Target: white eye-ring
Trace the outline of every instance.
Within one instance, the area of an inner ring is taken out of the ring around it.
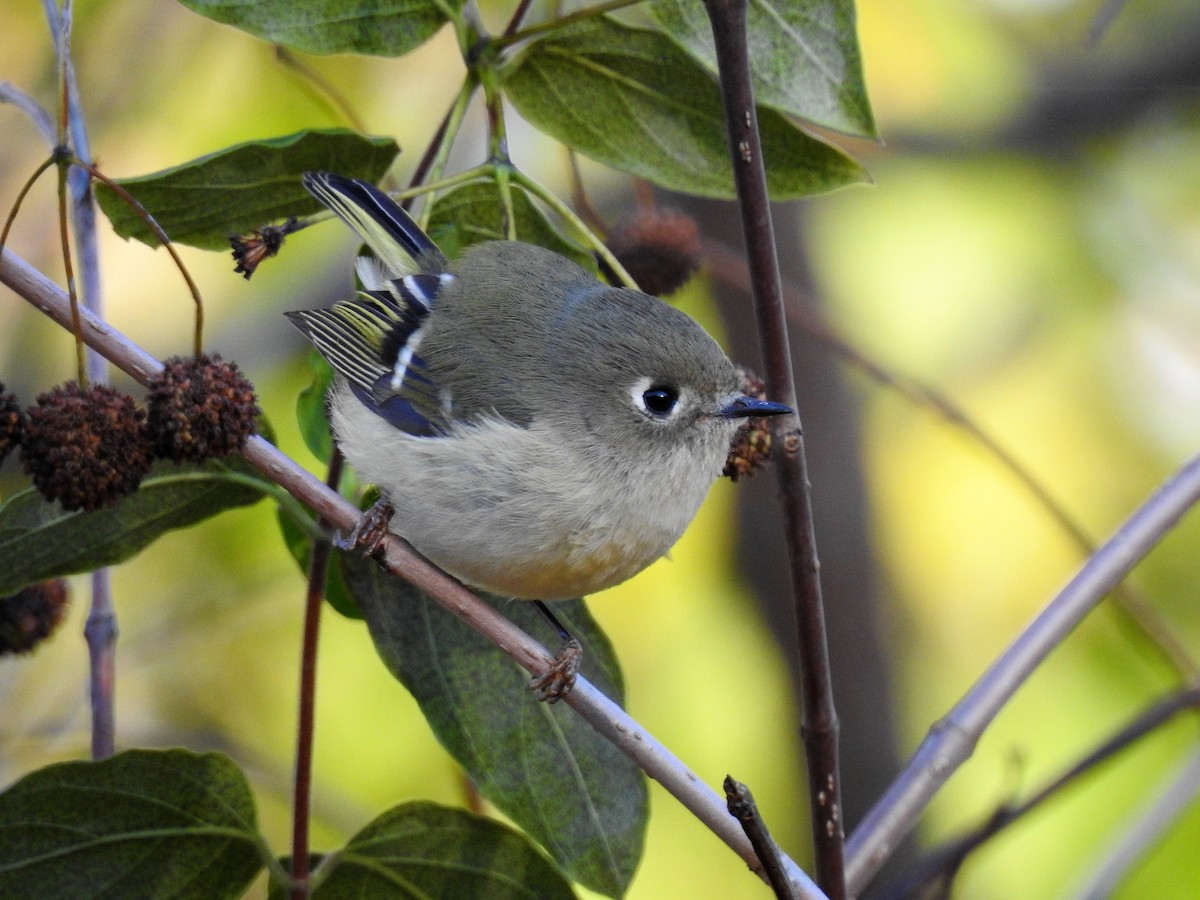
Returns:
[[[635,408],[652,418],[665,421],[671,418],[678,410],[682,392],[673,385],[665,381],[642,377],[630,388],[630,395]]]

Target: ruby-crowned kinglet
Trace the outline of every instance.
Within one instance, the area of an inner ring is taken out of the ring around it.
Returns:
[[[359,256],[356,269],[364,290],[328,308],[287,313],[339,375],[328,399],[332,429],[345,457],[395,510],[390,527],[436,565],[470,585],[510,597],[545,600],[579,597],[625,581],[668,552],[689,524],[725,461],[735,431],[745,417],[791,413],[788,407],[742,395],[738,372],[713,339],[692,318],[647,293],[604,285],[582,267],[542,247],[501,240],[474,245],[452,264],[396,203],[368,183],[324,173],[307,173],[303,181],[310,192],[358,233],[375,256]]]

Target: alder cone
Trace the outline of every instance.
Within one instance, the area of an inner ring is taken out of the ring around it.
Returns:
[[[152,449],[157,456],[179,462],[188,461],[199,462],[209,458],[222,457],[240,451],[253,431],[259,411],[253,387],[234,363],[222,361],[219,355],[194,358],[173,358],[166,361],[163,370],[151,385],[148,400],[147,432]]]
[[[96,384],[86,388],[72,380],[39,396],[35,405],[28,409],[21,442],[22,461],[35,486],[48,499],[57,501],[67,510],[96,510],[113,504],[120,498],[137,490],[152,461],[145,442],[144,427],[145,414],[130,396],[107,385]]]

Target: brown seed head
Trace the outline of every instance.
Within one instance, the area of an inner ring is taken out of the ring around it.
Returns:
[[[73,380],[39,396],[35,405],[29,408],[21,446],[22,459],[26,470],[41,493],[50,500],[58,500],[66,510],[94,510],[113,504],[119,498],[136,490],[150,465],[151,459],[145,444],[143,430],[144,412],[137,407],[132,397],[107,385],[93,385],[85,389]]]
[[[173,358],[166,361],[163,370],[151,385],[148,400],[147,430],[153,451],[158,456],[177,461],[201,461],[208,458],[225,456],[240,450],[253,432],[259,411],[253,387],[234,363],[222,361],[220,357],[204,355],[198,358]]]
[[[21,654],[29,652],[54,632],[63,620],[69,599],[68,587],[64,578],[27,586],[15,594],[0,598],[0,655]]]
[[[746,420],[746,425],[739,429],[735,436],[722,474],[735,482],[742,477],[751,477],[760,469],[769,463],[772,449],[772,436],[769,419],[765,417],[751,417]],[[758,399],[766,399],[765,383],[748,369],[739,365],[738,369],[742,379],[742,392],[748,396]]]
[[[620,224],[609,236],[608,246],[643,291],[656,296],[670,295],[686,284],[699,267],[702,247],[698,225],[690,216],[675,210],[652,209],[640,211]]]
[[[4,384],[0,382],[0,464],[10,452],[20,444],[24,426],[24,414],[15,395],[5,390]]]

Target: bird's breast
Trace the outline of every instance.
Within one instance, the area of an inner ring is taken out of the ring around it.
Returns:
[[[332,423],[345,456],[365,480],[376,484],[395,509],[391,527],[430,560],[466,583],[510,597],[550,600],[583,596],[623,582],[665,554],[686,529],[718,472],[723,455],[701,460],[685,449],[648,455],[624,453],[599,441],[576,443],[562,438],[561,431],[536,421],[524,428],[494,416],[454,425],[445,436],[417,437],[394,430],[346,391],[334,395]]]

